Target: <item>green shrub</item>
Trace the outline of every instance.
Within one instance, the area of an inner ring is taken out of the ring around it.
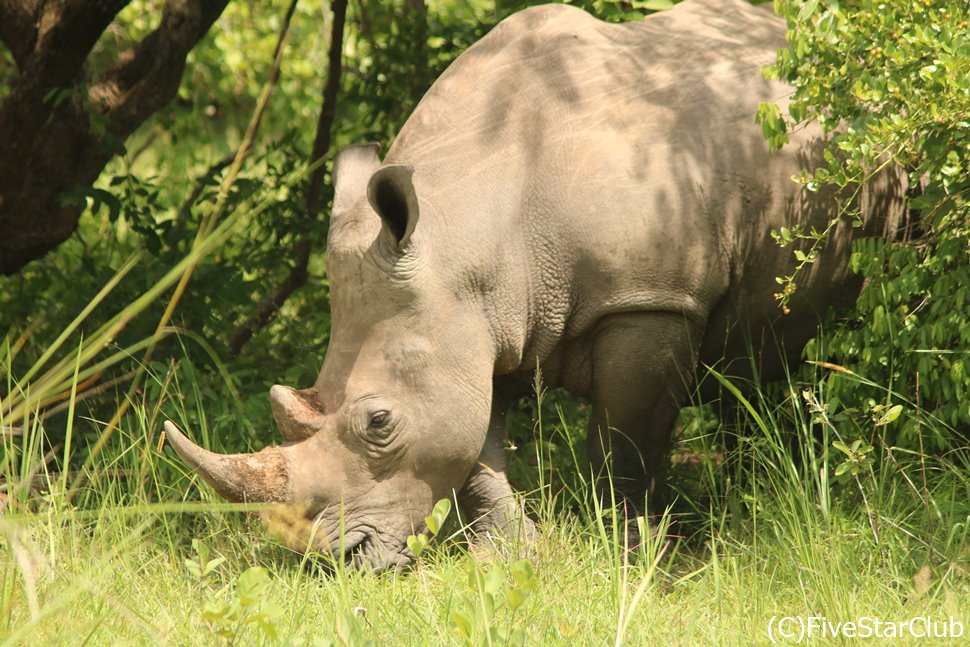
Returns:
[[[854,217],[847,198],[883,164],[896,164],[909,174],[911,221],[897,242],[862,241],[855,246],[851,266],[867,278],[855,315],[832,325],[806,350],[810,359],[834,361],[855,374],[833,371],[827,381],[835,403],[864,408],[905,398],[920,408],[908,407],[900,425],[886,426],[886,441],[913,448],[923,441],[928,449],[945,450],[970,430],[970,271],[970,178],[970,49],[969,6],[962,0],[921,0],[907,3],[860,0],[840,2],[776,0],[775,8],[788,22],[790,48],[780,51],[776,63],[766,74],[791,82],[796,90],[788,111],[788,128],[817,120],[832,140],[826,164],[799,177],[813,191],[826,184],[835,187],[846,201],[845,217]],[[774,108],[764,106],[758,117],[772,145],[784,143],[786,123]],[[788,232],[787,238],[806,238],[815,246],[824,244],[825,232]],[[779,297],[784,303],[797,284],[798,272],[783,278]],[[921,422],[915,411],[926,411]]]

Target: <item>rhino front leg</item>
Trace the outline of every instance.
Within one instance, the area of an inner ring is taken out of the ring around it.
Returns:
[[[497,543],[510,542],[515,549],[532,541],[535,534],[534,523],[525,515],[521,497],[514,492],[506,477],[505,422],[508,406],[497,397],[493,407],[487,439],[477,462],[459,495],[459,503],[467,520],[470,524],[473,543],[489,549]]]
[[[670,312],[613,315],[600,324],[593,343],[591,397],[593,407],[587,443],[588,453],[594,473],[598,475],[598,493],[606,507],[615,501],[626,521],[628,547],[639,544],[639,533],[635,519],[646,512],[646,498],[650,499],[650,513],[657,514],[663,510],[663,490],[672,428],[693,378],[699,328],[689,323],[684,315]]]

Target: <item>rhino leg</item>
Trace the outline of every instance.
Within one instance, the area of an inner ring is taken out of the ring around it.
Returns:
[[[466,519],[470,522],[472,543],[489,550],[497,543],[508,542],[513,549],[522,547],[533,539],[535,532],[534,524],[525,514],[521,499],[513,490],[506,477],[505,422],[508,406],[499,398],[495,399],[487,439],[477,462],[459,495],[459,501]]]
[[[636,518],[646,512],[646,498],[650,498],[650,513],[657,514],[663,510],[663,490],[671,433],[681,405],[692,383],[700,329],[679,313],[659,312],[612,315],[599,324],[593,344],[591,393],[592,409],[587,447],[593,473],[598,475],[597,489],[605,507],[617,504],[626,520],[627,546],[634,547],[640,542]]]

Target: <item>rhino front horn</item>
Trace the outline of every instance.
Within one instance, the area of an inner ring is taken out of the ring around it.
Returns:
[[[283,449],[279,447],[269,447],[256,453],[223,455],[211,452],[200,447],[187,438],[171,421],[165,421],[164,428],[169,442],[186,464],[226,499],[233,502],[288,502],[290,490],[288,461]]]

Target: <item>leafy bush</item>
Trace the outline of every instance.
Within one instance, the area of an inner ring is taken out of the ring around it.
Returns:
[[[916,404],[934,420],[923,439],[915,407],[908,407],[902,425],[892,426],[885,440],[913,448],[923,441],[928,449],[943,450],[970,429],[970,269],[970,49],[969,6],[961,0],[921,0],[909,3],[857,0],[842,2],[776,0],[775,8],[788,22],[790,48],[779,52],[776,64],[766,73],[789,81],[796,89],[788,111],[789,127],[817,120],[832,140],[825,165],[809,170],[800,179],[812,191],[829,184],[847,198],[881,166],[895,164],[907,171],[911,190],[911,220],[896,242],[862,241],[855,246],[851,265],[868,279],[854,316],[829,329],[805,350],[810,358],[836,362],[852,372],[834,371],[827,379],[835,403],[869,408],[894,396]],[[786,125],[776,108],[764,105],[758,117],[772,145],[784,143]],[[782,232],[781,239],[806,238],[816,247],[824,243],[825,232]],[[779,298],[786,301],[797,282],[797,272],[784,279]],[[846,216],[853,215],[847,200]]]

